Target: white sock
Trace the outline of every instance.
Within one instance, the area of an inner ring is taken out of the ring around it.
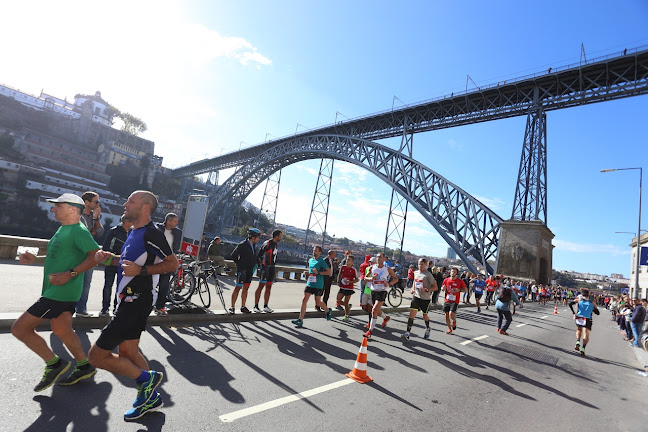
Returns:
[[[381,312],[380,317],[384,319],[386,318],[384,317],[388,316],[381,310]]]
[[[370,329],[369,329],[370,331],[374,330],[376,321],[376,318],[372,317],[371,320],[370,325]]]

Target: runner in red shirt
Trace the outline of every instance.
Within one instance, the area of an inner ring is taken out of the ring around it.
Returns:
[[[350,308],[349,304],[349,300],[354,291],[354,284],[359,281],[357,270],[353,267],[354,259],[353,255],[348,255],[345,264],[340,268],[338,280],[339,291],[337,295],[337,304],[343,307],[345,311],[344,321],[348,321]]]
[[[496,290],[500,287],[499,276],[490,276],[486,281],[486,290],[487,290],[485,299],[486,307],[485,309],[489,309],[492,301],[493,305],[495,303],[494,294]]]
[[[450,334],[456,329],[456,312],[458,305],[461,292],[467,291],[467,288],[463,280],[458,277],[458,271],[456,268],[452,268],[450,277],[445,279],[442,285],[445,292],[445,299],[443,309],[448,329],[445,333]]]

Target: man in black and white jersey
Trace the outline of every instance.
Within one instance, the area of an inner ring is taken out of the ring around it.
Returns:
[[[277,247],[283,236],[282,230],[275,229],[272,234],[272,239],[266,240],[258,252],[257,256],[261,263],[261,275],[259,280],[259,284],[255,292],[255,303],[253,311],[256,313],[266,312],[271,314],[274,310],[269,307],[269,301],[272,285],[275,279],[275,268],[277,257]],[[265,286],[264,303],[263,311],[259,307],[259,302],[262,290]]]
[[[124,414],[124,420],[131,421],[163,406],[162,397],[156,390],[163,378],[163,373],[149,370],[147,361],[139,350],[139,340],[157,296],[156,288],[160,274],[175,270],[178,266],[178,261],[171,249],[163,233],[157,229],[151,220],[151,216],[157,207],[157,198],[149,191],[134,191],[124,205],[124,219],[131,221],[133,226],[119,256],[107,251],[98,251],[95,256],[95,261],[107,265],[118,265],[118,276],[117,289],[118,303],[115,315],[108,325],[104,328],[89,353],[90,362],[97,367],[135,380],[138,391],[133,407]],[[118,354],[114,354],[113,350],[118,347]]]

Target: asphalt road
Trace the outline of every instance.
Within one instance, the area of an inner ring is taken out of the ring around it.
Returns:
[[[377,330],[368,347],[368,372],[375,380],[367,385],[345,381],[344,374],[352,369],[362,340],[364,317],[352,317],[348,324],[340,320],[306,319],[304,328],[298,330],[288,321],[260,321],[189,326],[179,328],[149,327],[140,343],[151,367],[164,372],[166,377],[161,389],[166,406],[159,412],[148,414],[135,424],[124,423],[122,416],[136,395],[132,381],[101,371],[91,380],[68,388],[56,386],[39,394],[32,391],[42,372],[42,361],[8,333],[0,333],[3,352],[0,374],[3,384],[0,394],[0,431],[192,431],[215,430],[240,431],[404,431],[408,430],[463,431],[645,431],[648,379],[638,375],[638,362],[605,313],[596,318],[587,357],[582,357],[574,351],[574,325],[564,306],[554,316],[553,307],[532,305],[516,314],[508,337],[495,333],[496,313],[492,310],[479,315],[467,308],[458,312],[458,329],[454,335],[446,335],[441,312],[432,313],[432,337],[423,340],[423,320],[417,318],[411,341],[406,344],[399,338],[407,322],[404,314],[396,314],[385,330]],[[97,339],[99,330],[80,330],[85,347]],[[58,340],[47,332],[42,332],[60,355],[65,352]],[[314,389],[314,394],[285,400],[291,396]],[[488,337],[462,345],[476,337]]]

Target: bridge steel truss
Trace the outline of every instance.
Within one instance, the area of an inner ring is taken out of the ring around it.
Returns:
[[[214,210],[217,223],[224,221],[229,211],[239,205],[253,189],[273,173],[289,165],[311,159],[331,159],[345,161],[367,169],[395,190],[434,227],[441,236],[455,251],[472,272],[477,273],[475,266],[468,258],[473,258],[479,262],[492,274],[494,270],[490,263],[496,261],[501,218],[473,197],[460,188],[412,158],[386,146],[354,137],[335,135],[309,135],[282,142],[246,164],[239,167],[210,200],[210,212]]]

